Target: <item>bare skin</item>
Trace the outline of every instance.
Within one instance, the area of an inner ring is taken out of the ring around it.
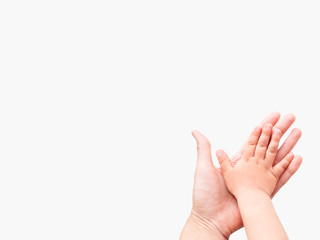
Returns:
[[[194,179],[193,202],[193,207],[189,218],[181,234],[180,240],[197,239],[228,239],[231,234],[242,227],[243,224],[237,202],[234,196],[228,191],[220,168],[216,168],[213,164],[211,154],[211,146],[209,140],[198,131],[193,131],[192,133],[197,142],[197,153],[198,151],[197,164]],[[288,130],[295,120],[294,115],[290,114],[286,115],[280,120],[280,114],[275,112],[268,115],[260,124],[261,127],[268,123],[274,126],[280,130],[282,135]],[[278,151],[275,160],[275,164],[284,158],[294,147],[298,141],[301,135],[301,130],[294,128]],[[302,156],[295,156],[294,158],[279,178],[274,190],[272,196],[285,184],[298,169],[302,162]],[[244,148],[245,143],[231,159],[234,164],[241,158],[241,154]]]
[[[239,208],[246,232],[249,240],[266,240],[270,239],[287,240],[288,238],[284,229],[276,213],[271,201],[271,196],[280,177],[295,156],[291,153],[287,154],[284,158],[274,165],[274,161],[276,156],[281,136],[281,131],[270,124],[266,124],[263,129],[259,126],[254,129],[249,138],[242,152],[241,157],[237,164],[233,165],[226,153],[222,150],[218,150],[216,154],[218,158],[221,168],[228,190],[234,195],[237,200]]]

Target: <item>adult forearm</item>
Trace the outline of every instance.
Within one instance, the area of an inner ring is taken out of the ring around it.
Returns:
[[[244,225],[248,240],[271,240],[269,239],[278,240],[287,240],[288,238],[284,229],[277,215],[270,198],[267,194],[260,192],[248,192],[237,197],[238,204]]]
[[[191,213],[184,227],[180,236],[180,240],[227,240],[227,238],[221,234],[221,233],[213,224],[206,220],[201,218],[201,217]]]

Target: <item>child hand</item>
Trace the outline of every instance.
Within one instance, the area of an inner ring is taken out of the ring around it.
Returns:
[[[236,197],[243,193],[254,191],[266,193],[270,198],[279,178],[289,164],[293,160],[294,156],[291,152],[273,167],[273,165],[277,152],[281,136],[281,132],[279,129],[275,128],[270,124],[266,124],[263,129],[260,126],[256,127],[249,137],[247,144],[245,145],[239,161],[234,167],[227,155],[223,150],[218,150],[216,154],[220,164],[221,168],[228,190]]]

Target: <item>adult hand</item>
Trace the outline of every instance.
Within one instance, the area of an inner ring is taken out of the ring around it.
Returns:
[[[193,208],[188,222],[197,222],[198,225],[205,226],[206,230],[211,231],[215,233],[219,232],[223,238],[227,239],[234,232],[242,227],[243,225],[236,199],[227,189],[221,171],[213,165],[211,154],[211,145],[207,138],[198,131],[193,131],[192,133],[197,142],[197,163],[194,180],[193,199]],[[288,130],[295,120],[294,114],[287,114],[279,121],[280,117],[280,113],[271,113],[264,119],[260,125],[263,126],[267,123],[274,125],[281,130],[282,135]],[[275,164],[285,157],[291,151],[298,141],[301,136],[301,129],[293,129],[279,150],[276,157]],[[302,156],[295,156],[278,181],[272,196],[285,184],[298,169],[302,162]],[[231,159],[235,165],[240,157],[243,147],[237,152]]]

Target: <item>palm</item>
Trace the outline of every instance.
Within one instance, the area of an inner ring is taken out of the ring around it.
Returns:
[[[216,168],[212,165],[204,168],[198,168],[195,175],[194,191],[193,196],[193,205],[194,211],[199,212],[197,213],[209,220],[216,226],[220,229],[223,229],[223,235],[229,235],[243,226],[242,220],[240,214],[236,200],[233,196],[227,189],[223,176],[220,170]]]

